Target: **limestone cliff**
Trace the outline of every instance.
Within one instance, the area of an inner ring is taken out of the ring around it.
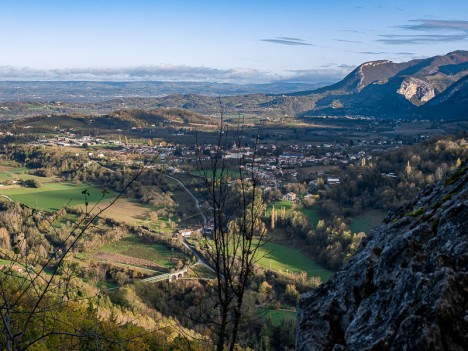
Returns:
[[[402,95],[407,99],[417,104],[421,104],[428,101],[434,97],[435,93],[434,89],[431,84],[420,79],[411,77],[404,80],[401,85],[397,92]]]
[[[371,232],[358,251],[343,269],[335,274],[328,282],[311,292],[304,294],[299,301],[296,349],[303,350],[468,350],[468,175],[466,163],[439,185],[427,189],[417,200],[387,217],[384,223]]]

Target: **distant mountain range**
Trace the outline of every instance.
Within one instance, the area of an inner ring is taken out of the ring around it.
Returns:
[[[329,114],[334,115],[371,115],[381,117],[410,116],[438,117],[459,118],[468,119],[468,91],[467,87],[468,65],[468,51],[455,51],[445,55],[399,63],[388,61],[375,61],[362,64],[342,80],[335,84],[315,90],[288,94],[292,97],[307,97],[315,102],[312,108],[297,112],[303,115]]]
[[[304,117],[311,116],[367,116],[381,118],[415,118],[455,120],[468,120],[468,51],[459,50],[444,55],[398,63],[382,60],[363,63],[340,81],[331,85],[278,82],[269,84],[243,85],[210,83],[170,82],[0,82],[0,101],[46,101],[57,100],[80,103],[84,110],[106,113],[122,108],[131,108],[150,109],[164,107],[172,107],[188,109],[205,115],[220,112],[220,95],[225,113],[239,113],[272,114]],[[69,112],[66,104],[62,104],[59,110],[63,113]],[[22,107],[8,105],[2,109],[21,109]],[[51,111],[57,111],[56,106],[46,107]],[[28,115],[32,114],[29,106]]]

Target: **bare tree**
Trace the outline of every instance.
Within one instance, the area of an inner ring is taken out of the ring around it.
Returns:
[[[215,318],[211,321],[214,328],[216,350],[224,350],[226,346],[232,351],[235,347],[241,325],[245,319],[243,312],[244,299],[253,277],[255,263],[258,258],[258,251],[265,241],[266,229],[261,217],[264,212],[263,195],[259,184],[255,158],[257,149],[258,137],[254,143],[253,147],[245,148],[241,142],[245,134],[245,123],[241,120],[235,125],[227,125],[223,120],[224,112],[222,108],[220,125],[216,144],[212,150],[209,162],[202,161],[201,145],[198,145],[199,155],[198,160],[203,171],[205,184],[207,190],[213,228],[212,234],[207,235],[205,251],[215,271],[216,277],[215,291],[216,295],[214,306],[216,310]],[[235,158],[233,162],[228,161],[226,153],[233,144],[235,149]]]

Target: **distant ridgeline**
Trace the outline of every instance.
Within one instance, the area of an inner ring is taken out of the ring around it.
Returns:
[[[224,85],[212,83],[165,82],[0,82],[0,117],[28,116],[43,114],[70,113],[77,110],[105,113],[124,107],[150,109],[157,107],[178,107],[205,114],[220,113],[220,94],[224,109],[230,113],[255,113],[260,114],[266,111],[286,116],[368,116],[382,118],[413,118],[459,120],[468,120],[468,51],[459,50],[444,55],[398,63],[386,60],[367,62],[359,66],[342,80],[332,85],[291,83],[282,82],[260,85]],[[20,101],[30,101],[31,103],[22,105]]]

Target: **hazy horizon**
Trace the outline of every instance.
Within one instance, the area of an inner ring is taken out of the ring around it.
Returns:
[[[363,62],[384,59],[398,62],[444,54],[463,48],[468,39],[467,2],[456,0],[446,4],[439,1],[426,1],[422,4],[398,0],[382,5],[363,0],[353,1],[339,0],[327,3],[306,1],[238,1],[234,2],[208,1],[98,1],[65,2],[49,0],[39,2],[28,0],[3,4],[0,16],[0,28],[5,35],[1,37],[0,80],[5,81],[191,81],[246,84],[282,81],[309,83],[337,81]]]

